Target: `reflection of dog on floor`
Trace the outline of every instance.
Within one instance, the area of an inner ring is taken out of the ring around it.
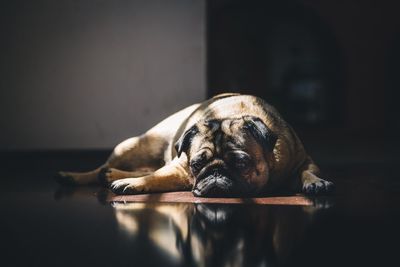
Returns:
[[[202,103],[193,105],[178,112],[161,122],[141,136],[128,139],[116,146],[113,152],[105,164],[91,172],[81,173],[60,172],[58,178],[60,182],[75,184],[105,183],[110,185],[112,190],[118,194],[130,194],[190,190],[197,196],[226,196],[255,195],[280,189],[301,191],[312,194],[329,192],[334,184],[318,177],[319,169],[305,151],[301,142],[293,130],[282,118],[276,110],[261,99],[253,96],[233,94],[222,94]]]
[[[284,264],[293,259],[293,253],[297,245],[301,244],[306,227],[311,223],[312,215],[315,210],[311,207],[292,206],[240,205],[206,204],[184,204],[114,203],[115,213],[119,228],[127,238],[132,237],[136,242],[145,243],[150,241],[168,255],[174,263],[178,262],[182,266],[272,266]]]

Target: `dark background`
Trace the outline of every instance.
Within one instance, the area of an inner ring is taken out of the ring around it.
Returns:
[[[141,133],[168,115],[183,107],[221,92],[237,92],[254,94],[262,97],[275,106],[294,127],[313,156],[325,162],[351,163],[358,162],[397,162],[398,137],[400,130],[398,97],[399,93],[398,68],[400,40],[398,6],[395,1],[315,1],[311,0],[249,1],[226,0],[210,1],[128,1],[42,1],[2,1],[1,9],[0,114],[0,150],[4,153],[46,151],[108,151],[121,140]]]

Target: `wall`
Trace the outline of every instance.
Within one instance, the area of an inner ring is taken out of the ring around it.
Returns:
[[[106,0],[80,1],[13,1],[0,3],[1,60],[0,65],[0,150],[71,149],[95,149],[110,148],[123,139],[141,133],[168,115],[187,105],[204,99],[206,95],[205,74],[205,4],[203,0],[188,1],[184,0],[110,1]]]
[[[329,0],[325,1],[311,0],[300,0],[312,8],[331,26],[335,34],[346,59],[347,81],[347,93],[346,97],[348,120],[348,126],[359,134],[366,135],[376,132],[379,136],[384,129],[387,117],[392,117],[398,119],[398,114],[388,113],[387,105],[391,103],[392,92],[387,91],[399,89],[388,88],[387,73],[392,70],[388,68],[391,57],[395,56],[393,47],[397,35],[399,37],[400,19],[398,15],[399,1],[376,1],[372,0],[358,1],[343,1]],[[398,92],[393,95],[398,96]]]

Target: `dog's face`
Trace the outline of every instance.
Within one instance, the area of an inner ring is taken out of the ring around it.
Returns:
[[[273,149],[277,139],[276,135],[257,117],[247,116],[237,118],[233,118],[218,120],[212,120],[200,121],[185,132],[178,141],[175,146],[179,157],[184,151],[188,158],[191,173],[195,179],[193,190],[193,194],[197,196],[216,196],[220,197],[227,196],[236,196],[256,194],[268,182],[269,168],[269,164]]]

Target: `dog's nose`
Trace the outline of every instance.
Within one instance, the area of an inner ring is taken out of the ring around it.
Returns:
[[[227,197],[230,193],[231,195],[234,184],[234,181],[230,179],[227,172],[222,169],[215,168],[210,170],[204,175],[200,177],[196,178],[196,182],[192,192],[195,196],[202,197]]]
[[[220,178],[220,177],[222,178],[231,179],[230,175],[229,174],[225,169],[216,168],[214,169],[213,169],[209,172],[211,176],[212,176],[216,178]]]

